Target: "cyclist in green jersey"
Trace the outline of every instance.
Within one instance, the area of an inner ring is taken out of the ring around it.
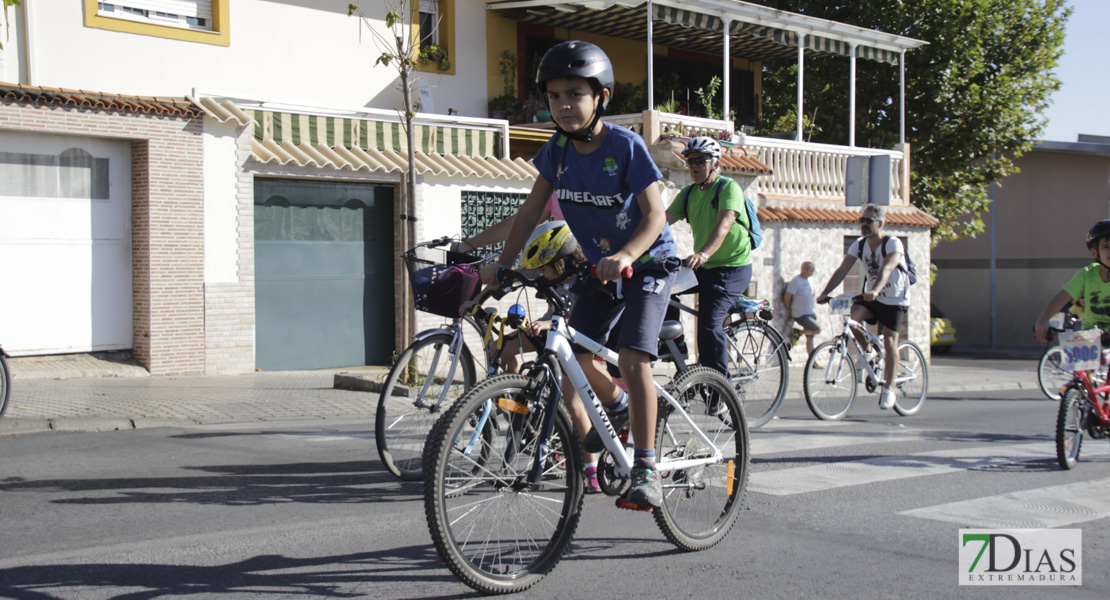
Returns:
[[[1087,246],[1095,262],[1079,270],[1047,304],[1034,326],[1036,338],[1041,341],[1048,341],[1051,335],[1049,321],[1053,315],[1059,312],[1070,302],[1082,303],[1085,311],[1085,325],[1099,328],[1105,332],[1110,331],[1110,218],[1098,222],[1090,230],[1087,236]]]

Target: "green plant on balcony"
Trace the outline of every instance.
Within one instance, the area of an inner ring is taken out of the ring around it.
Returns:
[[[493,118],[499,118],[493,113],[500,113],[500,118],[508,118],[515,121],[515,116],[523,113],[524,105],[517,95],[517,78],[520,56],[505,49],[498,57],[498,70],[502,77],[503,87],[503,92],[489,101],[489,109]]]
[[[451,69],[451,63],[444,48],[434,44],[422,44],[418,56],[419,62],[423,64],[437,64],[440,71],[446,71]]]

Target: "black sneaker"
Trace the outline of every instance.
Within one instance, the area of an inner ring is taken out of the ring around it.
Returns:
[[[596,453],[606,449],[602,437],[595,428],[591,428],[582,443],[582,447],[585,452]],[[629,412],[627,408],[625,410],[612,413],[607,413],[608,418],[613,427],[614,431],[619,432],[629,423]]]

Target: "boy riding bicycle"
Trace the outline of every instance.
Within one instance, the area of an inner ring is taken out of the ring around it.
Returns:
[[[632,267],[632,278],[621,282],[619,298],[611,299],[596,295],[580,297],[575,303],[568,324],[588,337],[604,343],[623,308],[623,323],[619,340],[619,365],[628,393],[616,386],[587,352],[575,354],[580,366],[600,384],[593,388],[617,430],[630,419],[635,444],[632,486],[626,498],[636,505],[658,507],[662,501],[661,481],[655,467],[654,445],[657,401],[650,365],[658,349],[658,336],[669,299],[669,290],[679,263],[656,181],[662,178],[642,138],[629,130],[600,121],[615,86],[612,66],[606,54],[594,44],[571,40],[554,46],[540,61],[536,81],[551,111],[557,132],[541,149],[533,161],[539,173],[530,195],[518,211],[499,263],[483,270],[483,281],[495,284],[497,267],[510,267],[541,218],[547,198],[555,191],[565,217],[588,261],[597,265],[597,275],[603,282],[620,280],[626,268]],[[601,436],[591,430],[583,446],[586,451],[602,450]]]
[[[1110,219],[1097,222],[1089,231],[1086,242],[1089,251],[1095,262],[1079,270],[1047,304],[1034,326],[1036,339],[1049,342],[1051,334],[1049,320],[1070,302],[1083,305],[1085,326],[1096,327],[1105,332],[1110,331]]]
[[[821,304],[829,301],[828,294],[839,285],[858,259],[863,260],[868,272],[866,290],[851,306],[851,317],[856,321],[882,325],[884,352],[884,382],[879,404],[880,409],[891,409],[897,400],[892,388],[898,363],[898,338],[906,333],[909,302],[909,280],[903,258],[905,251],[901,241],[895,236],[884,237],[882,231],[885,224],[885,209],[872,203],[863,207],[859,220],[862,236],[850,246],[841,263],[816,301]],[[853,331],[867,360],[874,354],[862,333]]]

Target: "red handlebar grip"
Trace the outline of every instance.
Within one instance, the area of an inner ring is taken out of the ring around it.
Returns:
[[[633,268],[630,266],[626,266],[621,272],[622,278],[626,279],[630,279],[633,275]],[[591,265],[590,272],[590,276],[594,278],[598,278],[597,273],[597,265]]]

